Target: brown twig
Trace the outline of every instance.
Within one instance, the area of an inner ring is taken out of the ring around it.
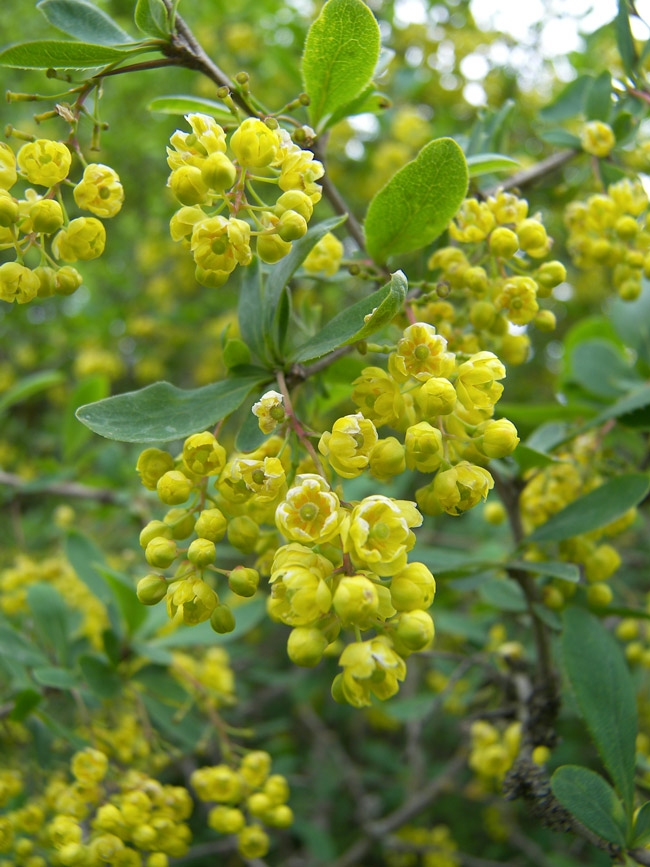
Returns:
[[[74,482],[47,482],[36,486],[34,482],[29,482],[15,474],[0,471],[0,484],[16,489],[20,496],[26,496],[47,494],[57,496],[91,500],[109,504],[117,504],[122,502],[122,498],[119,493],[109,489],[93,487]]]
[[[522,188],[530,186],[563,167],[581,152],[576,149],[567,149],[553,154],[530,167],[524,169],[507,178],[485,192],[484,195],[493,195],[500,190],[507,190],[515,188]]]

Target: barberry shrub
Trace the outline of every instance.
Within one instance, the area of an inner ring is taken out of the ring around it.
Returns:
[[[39,0],[38,13],[14,3],[0,9],[0,23],[12,42],[0,52],[7,88],[5,140],[0,143],[0,495],[4,544],[0,554],[0,867],[164,867],[183,864],[334,865],[650,864],[650,648],[646,516],[650,455],[650,203],[646,26],[634,4],[620,0],[614,21],[587,35],[569,58],[476,24],[469,0],[399,3],[329,0],[318,7],[279,0],[224,4],[139,1]]]

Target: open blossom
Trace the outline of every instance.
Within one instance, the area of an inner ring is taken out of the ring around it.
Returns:
[[[342,534],[345,551],[350,553],[353,561],[363,568],[367,568],[381,576],[391,576],[402,570],[407,564],[407,553],[415,545],[415,535],[410,528],[421,526],[423,519],[415,504],[409,501],[391,499],[382,495],[374,495],[366,498],[353,509],[348,522],[344,526]]]
[[[458,368],[458,373],[455,385],[458,398],[467,409],[484,409],[493,407],[499,399],[503,391],[503,386],[497,381],[506,377],[505,367],[493,352],[483,351],[475,354]]]
[[[439,377],[448,378],[455,368],[455,355],[447,350],[447,341],[442,335],[437,334],[434,326],[420,322],[409,326],[404,332],[397,345],[397,351],[390,356],[390,371],[399,381],[404,381],[410,376],[423,382],[432,377]]]
[[[315,544],[329,541],[338,533],[344,516],[337,495],[331,491],[328,484],[321,476],[314,474],[306,474],[295,477],[297,484],[288,491],[285,499],[277,508],[275,518],[277,527],[283,535],[294,541]]]
[[[225,153],[226,149],[226,137],[223,129],[212,117],[199,113],[186,115],[185,119],[193,129],[191,133],[179,130],[174,131],[170,141],[174,148],[167,147],[167,161],[170,168],[174,170],[184,166],[192,166],[200,168],[208,155],[216,152]]]
[[[265,393],[260,400],[255,403],[252,408],[252,412],[258,419],[260,430],[265,434],[270,434],[280,422],[284,420],[285,414],[283,403],[283,395],[277,392],[272,390]]]
[[[291,626],[306,626],[314,623],[331,609],[332,595],[326,580],[331,574],[333,569],[331,562],[303,545],[292,543],[277,549],[271,569],[271,598],[269,602],[269,613],[275,618]]]
[[[382,636],[368,641],[351,643],[346,647],[341,655],[339,663],[344,669],[339,681],[340,688],[346,701],[354,707],[371,706],[371,694],[384,701],[399,690],[399,682],[404,680],[406,673],[406,664],[393,648],[389,638]]]
[[[327,457],[334,471],[344,478],[353,478],[359,476],[368,466],[370,453],[377,442],[377,432],[373,422],[363,417],[360,412],[337,419],[330,432],[323,433],[318,446],[320,453]]]

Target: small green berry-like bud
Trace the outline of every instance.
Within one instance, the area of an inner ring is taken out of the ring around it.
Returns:
[[[304,217],[296,211],[290,210],[286,210],[281,216],[277,226],[278,234],[283,241],[291,242],[304,236],[307,231],[307,223]]]
[[[291,251],[291,243],[283,240],[280,236],[276,234],[271,235],[259,235],[257,241],[257,251],[258,255],[262,261],[268,264],[273,264],[279,261]]]
[[[503,418],[498,420],[491,420],[485,423],[483,433],[482,450],[487,457],[494,458],[502,458],[512,453],[515,449],[519,442],[519,438],[517,430],[514,424],[507,419]]]
[[[537,313],[533,321],[534,324],[537,329],[543,332],[551,332],[555,330],[556,326],[556,319],[555,315],[551,310],[543,309]]]
[[[396,631],[396,635],[399,641],[409,650],[414,652],[422,650],[433,640],[434,634],[434,626],[433,621],[428,613],[422,610],[413,610],[400,615],[398,626]]]
[[[19,216],[19,208],[16,200],[9,195],[0,195],[0,226],[5,227],[6,228],[15,224]]]
[[[151,540],[158,537],[168,538],[168,539],[172,537],[172,532],[170,527],[162,521],[154,520],[148,523],[142,530],[139,537],[139,541],[142,548],[146,549]]]
[[[81,286],[83,279],[80,273],[73,266],[64,266],[56,272],[55,287],[55,292],[60,295],[67,296],[72,294]]]
[[[56,292],[56,272],[53,268],[46,266],[40,266],[35,268],[33,273],[39,278],[40,283],[37,294],[39,298],[45,298],[50,297]]]
[[[552,290],[566,279],[566,268],[561,262],[555,260],[544,263],[535,274],[535,279],[538,284],[538,296],[543,298],[549,296]]]
[[[238,516],[231,520],[228,527],[228,540],[231,545],[246,554],[251,553],[254,549],[259,536],[259,527],[249,516]]]
[[[167,512],[164,518],[164,523],[171,529],[171,538],[178,540],[185,539],[194,532],[195,520],[193,514],[186,509],[174,508]]]
[[[33,230],[38,233],[52,234],[57,231],[62,227],[64,222],[63,213],[61,206],[57,201],[50,199],[42,199],[34,204],[30,209],[29,214],[32,224]]]
[[[226,155],[220,152],[215,152],[207,157],[201,168],[201,175],[204,182],[208,188],[220,192],[229,189],[235,183],[236,177],[236,169],[234,165]]]
[[[149,448],[140,453],[136,466],[136,469],[140,476],[142,484],[149,490],[155,490],[158,482],[163,475],[174,467],[174,461],[172,457],[168,452],[155,448]]]
[[[213,611],[210,617],[210,623],[213,630],[219,634],[225,634],[233,631],[235,627],[235,618],[230,608],[224,604],[218,604]]]
[[[236,74],[235,78],[238,83],[242,85],[248,83],[249,79],[249,73],[245,71],[242,71]]]
[[[327,646],[327,640],[321,631],[313,627],[295,627],[290,633],[287,645],[287,652],[290,659],[297,665],[305,667],[313,667],[319,663]]]
[[[504,227],[498,227],[491,232],[489,242],[490,252],[494,255],[503,258],[509,259],[516,253],[519,248],[519,241],[516,234],[512,231]]]
[[[161,501],[167,505],[178,505],[186,502],[190,494],[192,487],[192,482],[180,471],[172,470],[165,473],[158,481],[156,487],[158,495]]]
[[[242,566],[238,566],[230,572],[228,581],[231,591],[240,597],[252,597],[257,590],[260,578],[259,573],[254,569]]]
[[[176,557],[176,545],[174,541],[161,536],[154,538],[149,542],[145,551],[145,557],[150,566],[163,569],[170,567]]]
[[[265,823],[273,827],[282,829],[290,827],[294,820],[294,815],[292,809],[285,803],[273,808],[265,815],[264,819]]]
[[[224,536],[226,532],[228,524],[227,519],[219,509],[214,508],[202,511],[195,524],[194,529],[198,536],[216,543],[220,541]]]
[[[218,805],[211,809],[208,816],[208,826],[220,833],[229,834],[237,833],[245,826],[245,817],[241,810],[223,805]]]
[[[599,582],[590,585],[587,589],[587,600],[590,605],[596,607],[605,607],[609,605],[613,598],[613,594],[609,585],[603,582]]]
[[[187,556],[190,562],[201,568],[206,566],[214,562],[216,555],[215,544],[209,540],[200,538],[193,541],[189,547]]]

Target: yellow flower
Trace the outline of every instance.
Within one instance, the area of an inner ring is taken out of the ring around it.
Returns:
[[[16,158],[14,152],[8,144],[4,143],[0,143],[0,189],[9,190],[17,182]]]
[[[159,479],[167,472],[174,469],[174,460],[168,452],[155,448],[149,448],[141,452],[137,462],[136,469],[140,476],[142,484],[149,490],[155,490]]]
[[[230,145],[240,165],[246,167],[263,167],[268,165],[276,159],[278,146],[278,136],[263,121],[253,118],[248,118],[242,122],[231,138]]]
[[[258,502],[267,503],[277,499],[286,489],[286,476],[284,468],[280,460],[275,457],[266,457],[261,460],[238,458],[233,461],[231,467],[231,477],[236,482],[242,480],[249,491],[255,495]]]
[[[406,674],[406,665],[403,659],[395,652],[389,639],[383,636],[364,642],[350,643],[342,652],[339,663],[344,669],[339,684],[343,698],[354,707],[371,706],[371,694],[382,700],[389,698],[399,690],[399,681],[403,681]]]
[[[479,203],[476,199],[470,198],[464,201],[449,227],[450,238],[465,243],[474,243],[484,240],[495,225],[495,218],[487,203]]]
[[[455,389],[449,379],[438,377],[430,377],[415,391],[415,400],[423,416],[427,419],[449,414],[454,410],[457,400]]]
[[[174,241],[181,241],[191,236],[195,224],[200,221],[205,219],[205,213],[199,206],[183,206],[172,217],[170,221],[170,232],[171,236]]]
[[[167,592],[167,610],[169,617],[173,620],[182,622],[188,625],[194,625],[209,619],[219,600],[215,592],[206,582],[199,578],[189,578],[173,581],[169,586]]]
[[[332,593],[326,581],[333,571],[332,563],[321,555],[302,545],[291,543],[278,549],[273,561],[270,581],[271,587],[271,597],[269,601],[269,615],[291,626],[305,626],[313,624],[330,610],[332,602]]]
[[[17,163],[29,182],[41,186],[52,187],[67,177],[71,164],[71,153],[65,144],[45,139],[39,139],[22,146],[17,156]]]
[[[322,273],[328,276],[334,276],[339,269],[344,250],[342,244],[336,236],[331,233],[327,233],[315,246],[303,262],[303,266],[305,270],[311,273]]]
[[[511,322],[518,325],[523,325],[531,322],[539,308],[537,301],[537,283],[530,277],[517,276],[511,278],[505,282],[495,300],[496,308],[501,309],[506,309],[506,315]]]
[[[66,228],[61,230],[55,237],[52,243],[52,249],[55,256],[67,262],[74,262],[78,260],[91,260],[101,256],[104,250],[106,238],[105,228],[99,220],[93,217],[80,217],[71,221]]]
[[[378,427],[385,425],[396,426],[405,413],[405,401],[400,392],[399,384],[384,370],[378,367],[368,367],[363,369],[361,375],[353,381],[352,399],[364,416],[369,419]]]
[[[436,589],[435,577],[425,565],[416,561],[408,564],[405,568],[393,576],[390,585],[391,602],[397,611],[408,611],[418,609],[427,609],[433,601]]]
[[[251,264],[252,256],[250,245],[250,226],[244,221],[235,218],[227,219],[221,216],[216,216],[199,221],[195,224],[192,232],[191,247],[197,265],[206,270],[213,271],[232,272],[238,264],[243,265]]]
[[[109,218],[115,216],[121,208],[124,200],[124,191],[117,173],[110,167],[100,164],[89,164],[84,170],[82,180],[75,186],[73,193],[75,201],[79,208],[90,211],[100,217]]]
[[[493,407],[499,399],[503,391],[503,387],[497,380],[505,378],[506,374],[504,366],[493,352],[483,351],[473,355],[470,359],[460,365],[455,385],[458,398],[466,409],[487,409]]]
[[[258,423],[261,431],[265,434],[270,434],[285,417],[282,394],[275,391],[268,391],[253,405],[252,410],[253,414],[258,418]]]
[[[296,146],[286,154],[280,165],[281,174],[278,183],[280,188],[285,191],[299,190],[305,193],[314,204],[321,199],[321,186],[315,182],[323,176],[324,170],[322,163],[315,159],[312,152]]]
[[[525,199],[521,199],[511,193],[500,191],[494,197],[490,196],[487,200],[487,205],[499,225],[506,224],[514,224],[516,226],[527,217],[528,209],[528,203]]]
[[[167,148],[167,161],[170,168],[174,170],[184,166],[192,166],[200,168],[208,155],[216,152],[225,153],[226,149],[226,138],[223,130],[211,116],[199,113],[186,115],[185,119],[191,126],[193,132],[189,133],[177,129],[169,140],[174,148]]]
[[[15,301],[19,304],[27,303],[36,297],[40,284],[39,278],[33,271],[17,262],[6,262],[0,266],[0,299],[10,303]]]
[[[447,351],[447,342],[445,338],[436,332],[435,327],[426,323],[416,323],[407,327],[397,345],[397,350],[390,358],[390,369],[394,376],[404,381],[410,376],[423,382],[432,377],[440,377],[447,378],[455,369],[455,355]]]
[[[449,514],[456,515],[473,507],[486,498],[488,493],[494,487],[494,482],[490,473],[483,468],[471,464],[466,461],[460,463],[446,471],[438,472],[433,483],[433,492],[442,509]]]
[[[407,429],[405,438],[406,458],[406,464],[408,468],[427,473],[435,472],[439,468],[444,456],[442,435],[440,430],[426,422],[421,422]]]
[[[208,431],[192,435],[185,440],[183,448],[183,462],[190,472],[199,476],[218,475],[226,464],[226,451],[218,442],[212,433]]]
[[[343,478],[353,478],[359,476],[368,465],[370,452],[377,443],[377,432],[372,421],[364,418],[361,413],[341,417],[332,426],[332,432],[325,432],[321,437],[318,448],[321,453],[328,458],[333,469]]]
[[[343,625],[356,625],[367,628],[374,617],[376,617],[379,609],[379,598],[376,584],[364,575],[354,575],[341,578],[333,598],[333,606]]]
[[[393,477],[405,471],[406,467],[404,446],[394,437],[388,437],[383,439],[379,439],[369,455],[369,469],[373,476],[380,481],[387,481]]]
[[[305,474],[296,476],[297,484],[288,491],[285,500],[278,506],[275,516],[276,524],[281,533],[291,540],[313,544],[327,542],[340,532],[343,515],[337,495],[331,491],[328,484],[321,476],[314,474]]]
[[[580,139],[582,147],[585,152],[600,158],[607,157],[616,144],[615,136],[611,127],[602,121],[594,120],[585,124],[581,130]]]
[[[342,531],[345,551],[350,553],[354,562],[362,568],[367,568],[382,576],[394,575],[406,566],[408,551],[415,545],[415,536],[410,528],[420,526],[423,519],[413,502],[391,499],[382,495],[374,495],[366,498],[354,508]]]

